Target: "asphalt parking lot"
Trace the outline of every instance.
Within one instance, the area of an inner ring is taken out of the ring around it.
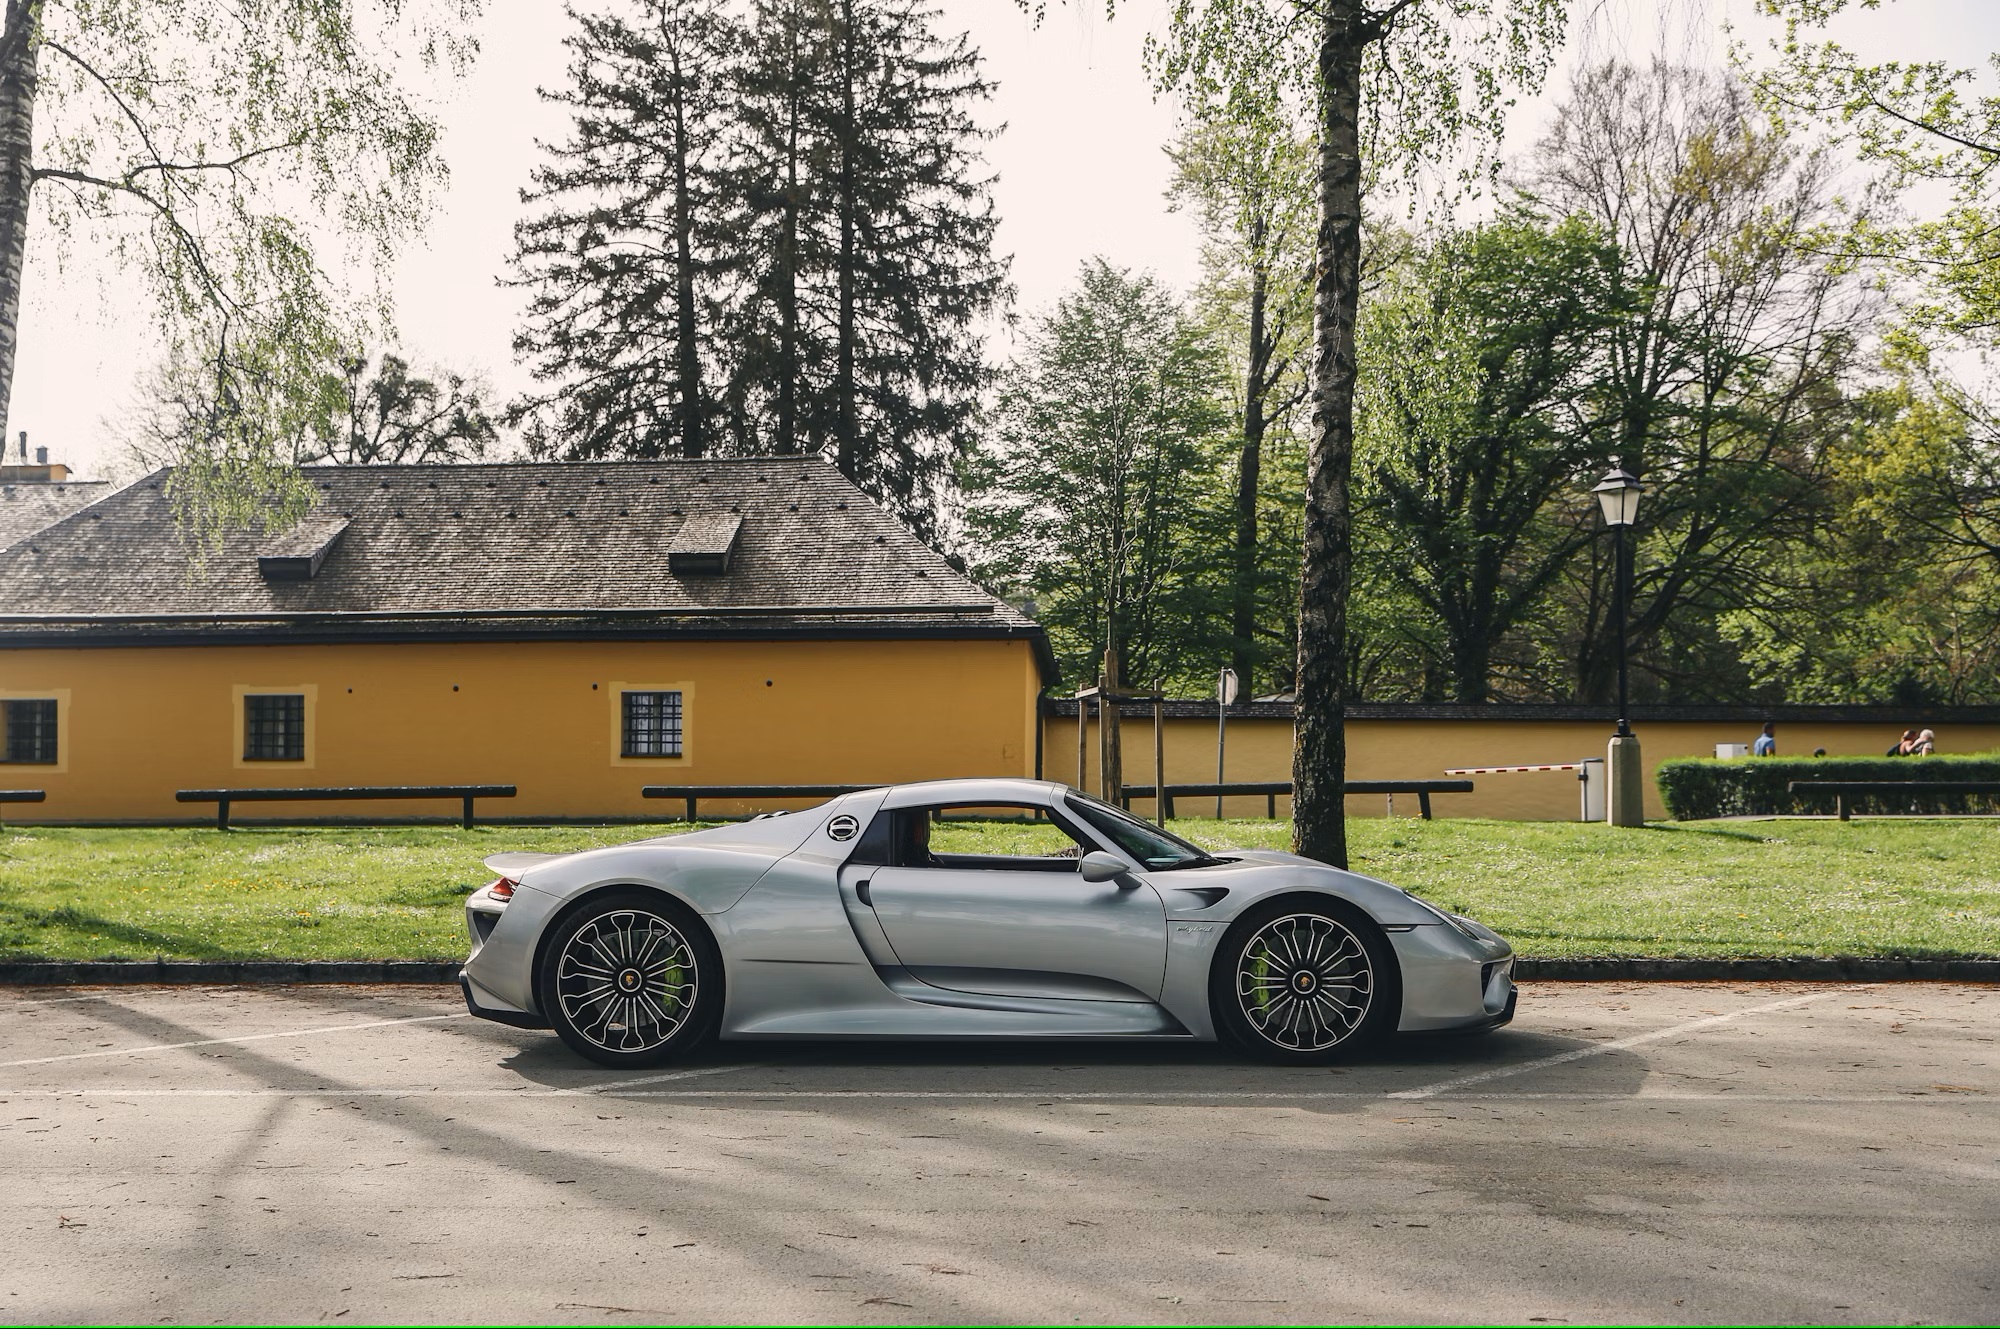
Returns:
[[[1484,1039],[1428,1040],[1339,1071],[1264,1068],[1200,1047],[723,1045],[686,1067],[637,1078],[582,1065],[549,1036],[464,1019],[454,990],[356,987],[19,989],[0,994],[0,1321],[280,1320],[1405,1321],[1993,1321],[2000,1310],[2000,987],[1961,985],[1543,984],[1525,991],[1516,1025]]]

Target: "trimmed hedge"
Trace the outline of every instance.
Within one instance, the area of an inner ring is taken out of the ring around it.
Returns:
[[[1663,761],[1656,771],[1656,782],[1669,814],[1678,821],[1728,816],[1833,813],[1835,800],[1828,794],[1789,793],[1786,786],[1793,781],[1916,781],[1953,782],[2000,781],[2000,754],[1970,756],[1689,759]],[[2000,799],[1989,795],[1921,794],[1851,798],[1851,811],[1878,814],[2000,812]]]

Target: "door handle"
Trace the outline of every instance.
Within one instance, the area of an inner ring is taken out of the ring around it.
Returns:
[[[855,893],[861,903],[872,908],[872,901],[870,895],[870,880],[863,879],[855,884]]]

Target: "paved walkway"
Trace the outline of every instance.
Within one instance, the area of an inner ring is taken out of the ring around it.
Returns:
[[[463,1018],[454,991],[425,988],[137,988],[0,992],[0,1321],[353,1320],[1315,1321],[1333,1319],[1992,1321],[2000,1310],[2000,988],[1951,985],[1542,984],[1525,992],[1516,1026],[1488,1038],[1415,1042],[1368,1064],[1327,1072],[1255,1067],[1199,1047],[727,1045],[673,1071],[628,1077],[580,1064],[550,1036]]]

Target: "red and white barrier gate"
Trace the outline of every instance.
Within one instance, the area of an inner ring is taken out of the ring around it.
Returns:
[[[1603,821],[1606,816],[1605,793],[1605,760],[1601,758],[1588,758],[1572,763],[1508,765],[1482,768],[1448,768],[1444,774],[1455,776],[1562,771],[1575,771],[1580,785],[1580,822]]]

